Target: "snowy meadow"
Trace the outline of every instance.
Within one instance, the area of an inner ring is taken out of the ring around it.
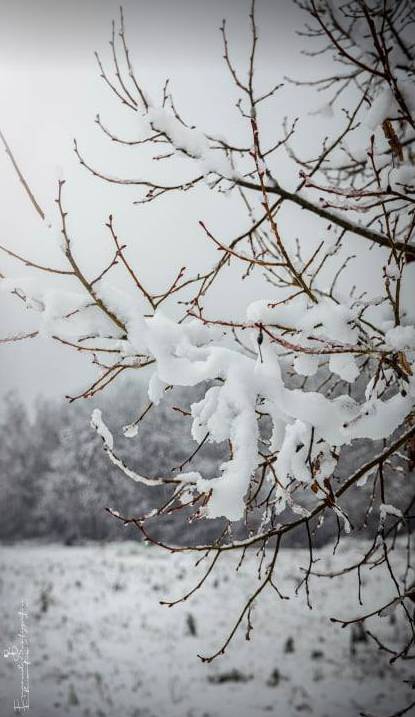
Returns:
[[[389,665],[388,655],[378,651],[374,659],[373,646],[356,628],[340,630],[328,620],[332,617],[346,618],[393,599],[393,584],[388,584],[373,572],[362,588],[363,605],[359,606],[354,577],[343,576],[332,590],[331,581],[312,580],[311,590],[312,610],[307,607],[304,594],[294,594],[307,560],[307,550],[295,549],[282,551],[279,566],[280,579],[289,600],[280,601],[272,591],[264,594],[254,616],[255,626],[249,642],[241,630],[226,654],[207,666],[197,657],[215,650],[255,584],[253,554],[235,576],[234,561],[229,555],[209,582],[187,602],[168,608],[159,601],[176,598],[194,585],[202,570],[194,570],[195,555],[167,555],[142,544],[129,542],[70,547],[55,545],[24,544],[2,548],[0,560],[3,645],[14,641],[18,627],[18,607],[22,597],[27,601],[30,658],[31,702],[30,713],[35,717],[111,717],[118,713],[130,717],[257,717],[264,715],[343,717],[391,714],[413,699],[411,663]],[[13,715],[13,701],[20,693],[20,676],[12,660],[0,660],[0,714]],[[383,617],[379,635],[383,640],[403,643],[408,635],[398,611]],[[352,541],[340,547],[335,563],[346,564],[359,555],[359,547]],[[330,549],[318,553],[318,570],[330,570],[334,563]],[[398,546],[398,562],[402,560],[403,546]]]

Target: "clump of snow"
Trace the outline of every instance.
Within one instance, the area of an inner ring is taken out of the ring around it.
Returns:
[[[151,377],[148,386],[148,395],[151,402],[158,406],[164,394],[166,386],[165,382],[161,381],[157,372],[154,372]]]
[[[154,129],[167,135],[175,147],[184,151],[191,156],[197,158],[201,158],[208,149],[209,145],[208,141],[205,136],[196,130],[188,128],[177,119],[173,114],[162,108],[151,107],[146,114],[148,121],[153,125]]]
[[[122,430],[123,434],[126,438],[133,438],[137,436],[139,428],[139,426],[137,422],[136,422],[123,426]]]
[[[391,516],[403,520],[403,515],[402,511],[391,504],[386,504],[382,503],[379,507],[379,515],[378,534],[381,534],[384,528],[387,516]]]
[[[385,335],[385,340],[393,349],[400,350],[415,350],[415,326],[403,326],[399,325],[388,330]]]
[[[140,340],[155,361],[155,370],[150,381],[149,394],[152,400],[159,401],[167,385],[195,386],[206,381],[221,381],[218,385],[210,386],[201,400],[192,405],[192,436],[199,444],[206,439],[218,443],[230,441],[233,453],[219,468],[218,477],[208,480],[197,474],[180,474],[181,482],[194,484],[194,489],[210,496],[201,513],[210,518],[224,516],[235,522],[243,516],[245,507],[244,499],[260,459],[258,448],[259,432],[256,412],[258,399],[264,402],[273,424],[271,444],[279,453],[276,465],[276,473],[282,486],[288,486],[290,479],[307,484],[313,479],[319,483],[332,474],[336,464],[332,449],[348,443],[355,438],[368,437],[374,439],[386,438],[399,426],[410,410],[413,402],[412,396],[397,394],[385,400],[369,392],[363,405],[346,396],[330,399],[317,392],[286,388],[284,384],[275,345],[266,338],[262,346],[262,362],[216,340],[218,335],[196,320],[180,325],[159,311],[153,317],[145,319],[140,332]],[[296,324],[301,341],[311,343],[310,332],[336,342],[356,340],[356,330],[353,325],[353,313],[346,305],[323,302],[302,312],[295,307],[290,322]],[[330,355],[330,369],[346,381],[354,381],[359,373],[353,355],[343,352]],[[273,308],[262,301],[249,307],[250,316],[280,320],[289,319],[289,307],[281,306]],[[116,456],[100,415],[95,412],[92,423],[103,439],[111,460],[129,474]],[[310,371],[315,369],[320,355],[300,353],[296,359],[298,369]],[[144,483],[147,479],[132,472],[129,476]],[[136,428],[134,424],[126,430],[134,436]],[[316,350],[321,351],[319,340]]]
[[[357,337],[357,329],[352,326],[354,315],[351,309],[347,306],[343,304],[337,304],[331,301],[324,299],[317,304],[313,306],[303,315],[303,319],[299,324],[303,330],[307,330],[317,334],[342,343],[354,343]]]
[[[379,507],[379,510],[380,514],[382,520],[383,519],[388,515],[394,516],[395,517],[402,518],[403,516],[402,511],[394,506],[390,504],[386,504],[382,503]]]
[[[391,187],[398,190],[398,191],[402,191],[402,186],[410,187],[415,185],[415,166],[408,163],[399,165],[401,166],[396,167],[391,170],[388,175],[388,180]]]
[[[342,354],[331,354],[329,361],[329,370],[337,374],[341,379],[352,384],[357,379],[360,374],[355,358],[349,354],[344,353]]]
[[[293,366],[295,371],[299,374],[305,376],[311,376],[315,374],[318,369],[319,365],[319,357],[316,355],[303,353],[299,353],[295,358],[293,362]]]
[[[91,416],[91,426],[95,429],[97,433],[102,439],[106,447],[112,452],[114,442],[112,435],[102,418],[102,413],[100,409],[94,409]]]
[[[374,130],[385,121],[384,120],[390,117],[396,116],[397,112],[396,100],[390,87],[387,85],[382,87],[372,104],[371,108],[365,117],[365,123],[369,129]]]

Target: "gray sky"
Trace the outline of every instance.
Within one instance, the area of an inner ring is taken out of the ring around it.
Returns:
[[[59,232],[55,206],[57,178],[66,178],[65,197],[69,225],[79,259],[90,272],[110,256],[111,246],[104,224],[112,211],[123,242],[129,241],[131,256],[148,286],[160,291],[167,286],[181,264],[197,271],[218,256],[202,237],[197,221],[204,218],[226,242],[247,226],[248,218],[236,200],[223,198],[205,188],[183,196],[169,195],[147,206],[131,206],[140,193],[137,188],[113,186],[97,181],[78,165],[71,146],[74,136],[92,164],[115,176],[174,178],[175,174],[166,164],[151,162],[151,154],[144,149],[116,147],[105,138],[93,121],[98,110],[104,123],[123,137],[139,138],[137,116],[119,105],[99,78],[93,52],[96,48],[109,64],[111,19],[118,16],[118,3],[107,0],[68,1],[0,0],[0,126],[48,219],[43,225],[27,200],[5,154],[0,151],[0,175],[3,203],[0,230],[2,244],[39,261],[61,262],[57,239]],[[128,39],[137,74],[152,97],[158,97],[166,77],[171,77],[173,93],[182,114],[201,128],[243,141],[248,131],[234,107],[238,96],[226,72],[218,28],[223,16],[228,18],[231,49],[236,62],[243,67],[248,53],[248,1],[156,0],[149,2],[127,0],[124,5]],[[59,397],[81,390],[96,373],[85,357],[54,345],[51,341],[40,339],[0,347],[1,376],[0,392],[17,386],[29,402],[38,393]],[[294,32],[302,23],[302,13],[285,0],[258,0],[258,20],[261,40],[258,67],[259,89],[282,79],[285,74],[304,77],[317,76],[319,68],[299,54],[304,42]],[[328,120],[304,115],[304,107],[318,107],[320,101],[309,92],[288,87],[278,94],[262,120],[270,138],[278,137],[283,116],[299,114],[304,121],[299,126],[298,145],[310,153],[318,150],[320,137],[334,131]],[[263,284],[243,285],[243,294],[228,289],[235,286],[232,270],[211,299],[213,309],[220,307],[232,317],[253,299],[271,295],[262,291]],[[1,293],[1,336],[36,326],[36,315],[29,314],[16,300]],[[293,239],[305,233],[306,240],[318,225],[312,219],[295,216],[288,208],[284,217]],[[277,172],[281,182],[294,187],[297,176],[284,155],[279,154]],[[7,275],[24,275],[25,268],[0,255],[0,270]]]
[[[132,48],[145,64],[158,66],[161,62],[192,64],[206,62],[210,65],[214,60],[212,53],[221,49],[220,38],[217,29],[223,17],[227,19],[232,27],[234,49],[239,50],[245,47],[249,0],[142,0],[126,0],[122,3],[127,22]],[[91,44],[103,44],[112,18],[117,16],[120,3],[108,0],[37,0],[35,7],[30,0],[0,0],[2,24],[0,32],[2,61],[12,64],[23,64],[27,70],[27,63],[48,64],[52,61],[60,65],[79,63],[84,64],[91,52]],[[283,55],[292,44],[293,38],[285,31],[301,13],[292,3],[285,0],[259,0],[258,5],[258,21],[262,24],[263,50],[278,59],[278,45]]]

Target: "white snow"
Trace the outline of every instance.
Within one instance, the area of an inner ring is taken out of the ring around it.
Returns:
[[[383,121],[389,117],[396,116],[397,112],[396,101],[393,95],[392,91],[388,85],[386,85],[381,88],[365,118],[365,123],[371,130],[375,130]]]
[[[191,129],[182,124],[173,114],[162,108],[151,107],[148,111],[145,116],[157,131],[163,132],[167,135],[174,146],[186,152],[193,157],[200,158],[206,153],[209,147],[208,141],[203,134],[194,129]]]
[[[254,629],[249,642],[244,639],[245,624],[224,655],[209,665],[201,663],[196,654],[209,655],[221,645],[249,594],[258,584],[255,574],[256,557],[250,552],[237,575],[233,574],[237,559],[229,555],[218,561],[216,572],[192,599],[170,609],[159,605],[159,600],[178,598],[197,583],[205,566],[193,567],[196,555],[170,554],[130,542],[82,547],[40,546],[26,544],[2,548],[0,563],[2,582],[2,641],[4,649],[15,641],[18,628],[18,610],[22,596],[27,600],[30,657],[31,717],[73,717],[123,714],[132,717],[207,717],[257,717],[275,713],[289,717],[302,713],[324,717],[349,717],[363,711],[377,715],[389,715],[413,701],[411,686],[403,681],[413,679],[410,660],[389,665],[389,656],[369,643],[355,643],[356,655],[351,655],[351,628],[342,629],[328,622],[330,617],[351,618],[394,598],[394,587],[381,571],[368,571],[362,595],[364,606],[358,605],[356,575],[344,576],[337,581],[311,578],[312,611],[306,607],[303,591],[296,598],[294,590],[302,576],[300,569],[309,563],[306,550],[282,550],[278,560],[278,586],[291,600],[280,601],[273,590],[264,593],[252,614]],[[11,660],[0,659],[0,714],[13,715],[13,700],[19,693],[19,674]],[[405,633],[400,606],[395,607],[395,625],[388,618],[371,620],[370,629],[388,644],[403,644]],[[317,553],[319,571],[331,570],[338,561],[347,566],[364,547],[350,541],[333,560],[329,549]],[[405,545],[398,546],[393,559],[404,561]],[[188,627],[189,613],[193,617],[197,635],[192,637]],[[244,681],[232,681],[239,673]]]
[[[352,383],[357,379],[360,373],[355,358],[349,354],[331,354],[329,361],[329,367],[330,371],[337,374],[342,380]]]
[[[209,440],[219,443],[231,441],[232,453],[218,468],[218,475],[209,481],[197,473],[179,474],[183,483],[193,483],[196,491],[210,494],[202,512],[205,517],[212,518],[224,516],[235,522],[243,516],[245,507],[244,500],[251,479],[259,463],[258,442],[259,433],[256,411],[258,398],[262,398],[273,421],[272,445],[281,449],[276,468],[283,487],[292,478],[306,484],[310,479],[310,460],[319,459],[313,478],[318,482],[331,474],[335,467],[331,448],[348,444],[355,438],[371,438],[376,440],[390,436],[410,412],[415,394],[415,383],[405,397],[399,393],[383,400],[368,387],[366,400],[360,404],[346,395],[331,399],[318,392],[287,388],[284,383],[275,346],[266,336],[261,350],[262,360],[251,358],[217,340],[217,333],[195,320],[185,324],[178,324],[159,311],[152,318],[138,318],[140,343],[155,360],[156,369],[150,380],[149,395],[154,402],[159,401],[167,385],[195,386],[206,381],[220,381],[220,385],[210,386],[201,401],[192,406],[192,436],[199,444],[209,434]],[[321,342],[317,342],[317,336],[323,337],[323,341],[356,341],[356,329],[353,325],[353,312],[345,305],[324,301],[299,313],[296,305],[291,319],[299,325],[300,341],[308,347],[315,339],[316,349],[320,351]],[[134,480],[157,485],[161,479],[150,480],[124,465],[114,453],[101,416],[94,412],[92,426],[100,433],[110,460]],[[329,368],[345,381],[353,382],[360,373],[352,354],[330,354]],[[260,301],[249,308],[250,317],[286,313],[290,307],[271,308]],[[313,355],[314,361],[300,361],[300,369],[310,371],[317,363]],[[134,345],[135,327],[131,319],[129,338]],[[126,428],[129,435],[136,435],[136,426]],[[312,428],[313,445],[308,453]]]
[[[387,331],[385,337],[386,342],[393,348],[398,350],[415,349],[415,326],[400,326],[402,325],[391,328]]]
[[[94,409],[91,416],[91,425],[102,439],[106,447],[111,451],[113,450],[113,437],[111,433],[104,422],[102,418],[102,413],[100,409]]]
[[[386,515],[391,515],[395,517],[402,518],[403,516],[402,511],[399,509],[390,504],[386,504],[382,503],[379,507],[379,511],[380,513],[381,519],[384,519]]]

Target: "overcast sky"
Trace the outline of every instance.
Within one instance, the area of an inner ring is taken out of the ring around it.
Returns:
[[[58,225],[54,201],[58,178],[66,178],[65,197],[69,225],[79,259],[90,272],[110,254],[111,248],[104,224],[112,211],[123,242],[129,241],[131,255],[148,285],[158,291],[166,287],[181,264],[198,271],[218,256],[202,237],[197,220],[207,220],[226,242],[247,225],[247,215],[238,211],[239,204],[202,188],[183,197],[171,194],[150,205],[132,206],[139,193],[138,188],[111,186],[93,178],[77,164],[72,148],[73,136],[78,138],[80,148],[97,167],[116,176],[171,178],[169,166],[151,161],[151,152],[112,145],[93,122],[98,110],[103,121],[121,136],[136,139],[139,135],[137,116],[119,105],[99,77],[93,52],[98,49],[106,62],[110,62],[109,38],[112,18],[118,15],[118,3],[107,0],[62,0],[57,1],[0,0],[0,126],[48,219],[43,224],[30,205],[5,154],[0,151],[0,178],[3,199],[0,225],[1,243],[38,261],[61,262],[58,246]],[[244,0],[151,0],[127,0],[124,5],[128,39],[137,74],[152,97],[159,97],[165,79],[169,76],[177,103],[184,116],[200,128],[243,140],[247,130],[234,106],[238,96],[225,70],[219,26],[223,17],[227,17],[232,52],[236,62],[244,68],[248,54],[248,2]],[[85,387],[95,374],[87,359],[43,339],[0,346],[1,375],[0,392],[17,387],[29,402],[39,393],[60,398]],[[294,33],[303,23],[302,12],[286,0],[257,0],[260,43],[258,70],[260,89],[289,75],[304,77],[318,76],[318,67],[299,53],[305,42]],[[321,99],[288,86],[279,93],[263,120],[270,137],[279,138],[283,115],[301,116],[297,143],[311,153],[318,145],[318,136],[334,132],[327,119],[309,117],[304,108],[317,108]],[[211,301],[214,309],[223,305],[229,316],[239,312],[250,300],[262,297],[259,283],[238,293],[228,288],[235,285],[232,271]],[[36,326],[36,317],[27,313],[17,300],[0,293],[2,308],[0,336]],[[295,187],[296,173],[281,153],[277,173],[281,182]],[[293,239],[313,229],[313,221],[298,216],[289,227]],[[8,275],[23,275],[25,268],[0,255],[0,271]],[[287,208],[287,223],[294,217]]]

